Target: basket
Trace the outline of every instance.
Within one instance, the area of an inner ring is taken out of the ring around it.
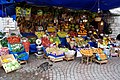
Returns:
[[[65,57],[68,58],[74,57],[75,51],[71,50],[67,51],[69,52],[65,52]]]

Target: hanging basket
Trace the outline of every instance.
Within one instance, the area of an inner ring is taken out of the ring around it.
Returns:
[[[97,22],[101,21],[101,17],[96,17],[95,20]]]

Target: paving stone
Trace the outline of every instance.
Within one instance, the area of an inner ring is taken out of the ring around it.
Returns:
[[[31,55],[30,54],[30,58],[32,58],[32,60],[30,59],[29,63],[21,66],[23,66],[23,68],[18,70],[15,72],[10,73],[6,74],[2,68],[0,68],[0,80],[4,80],[6,79],[11,80],[9,79],[14,80],[31,80],[35,79],[33,80],[38,80],[42,79],[42,76],[44,80],[114,80],[112,79],[116,80],[120,80],[120,74],[119,76],[120,70],[120,58],[114,57],[106,64],[101,65],[94,63],[88,64],[90,65],[84,64],[80,64],[80,61],[76,59],[73,61],[67,61],[69,62],[64,61],[53,63],[53,65],[50,70],[48,70],[42,73],[41,73],[35,68],[41,64],[42,63],[47,61],[44,59],[36,59]],[[39,72],[36,74],[35,76],[35,72]],[[50,62],[49,59],[48,62]]]

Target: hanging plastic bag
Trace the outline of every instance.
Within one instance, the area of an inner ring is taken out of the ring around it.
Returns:
[[[77,51],[77,56],[75,57],[82,57],[82,55],[78,49]]]

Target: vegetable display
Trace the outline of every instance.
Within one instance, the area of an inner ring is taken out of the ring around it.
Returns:
[[[36,38],[34,37],[32,38],[28,38],[28,40],[31,44],[36,42]]]
[[[7,38],[8,42],[11,44],[20,43],[20,37],[18,36],[11,36]]]
[[[11,44],[12,51],[15,52],[19,52],[24,51],[24,48],[22,44]]]
[[[57,45],[61,43],[58,37],[50,37],[50,42],[54,43],[58,44]]]
[[[50,46],[51,42],[50,41],[47,37],[43,37],[42,39],[41,37],[42,44],[45,48],[46,47]]]
[[[0,42],[3,48],[4,47],[8,47],[7,43],[8,45],[8,42],[6,38],[0,41]]]
[[[20,68],[20,64],[15,60],[11,61],[13,62],[5,63],[3,64],[3,68],[4,68],[6,73],[16,70]]]

